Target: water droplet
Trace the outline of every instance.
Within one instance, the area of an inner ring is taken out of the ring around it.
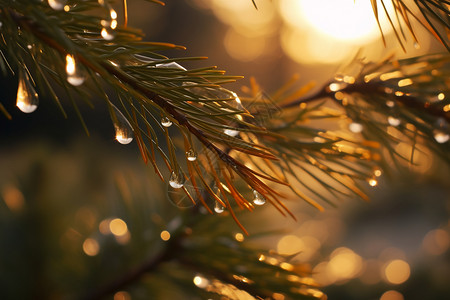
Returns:
[[[372,178],[368,180],[369,185],[373,187],[377,185],[378,183],[378,181],[376,179]]]
[[[178,189],[183,187],[184,183],[184,177],[182,173],[183,172],[177,172],[179,173],[172,172],[171,177],[170,175],[169,183],[172,188]]]
[[[400,125],[401,121],[400,119],[393,116],[388,116],[388,120],[387,118],[389,124],[392,126],[396,127],[396,126]]]
[[[19,72],[19,80],[18,85],[16,105],[22,112],[26,113],[30,113],[36,110],[38,106],[39,102],[38,94],[36,92],[30,81],[28,74],[25,71],[21,70]]]
[[[214,210],[217,214],[220,214],[224,212],[225,208],[220,202],[216,200]]]
[[[234,97],[235,101],[235,104],[232,106],[234,106],[238,109],[241,110],[245,110],[244,105],[243,107],[242,102],[238,96],[235,92],[231,92],[231,93]]]
[[[352,122],[349,126],[349,130],[354,133],[359,133],[363,131],[363,125],[360,123],[356,122]]]
[[[186,154],[188,161],[195,161],[197,158],[195,151],[192,149],[190,149],[190,150],[186,152]]]
[[[109,41],[114,39],[115,35],[113,29],[105,27],[103,27],[101,31],[101,35],[105,40]]]
[[[110,16],[112,20],[116,20],[117,18],[117,12],[112,8],[110,8]]]
[[[264,205],[266,202],[266,198],[260,193],[256,190],[253,190],[254,200],[253,198],[253,203],[256,205]]]
[[[67,53],[66,58],[66,65],[67,81],[74,86],[78,86],[84,83],[85,79],[85,78],[76,61],[73,55]]]
[[[394,93],[394,90],[392,88],[388,87],[387,87],[384,89],[385,93],[390,94]]]
[[[52,9],[57,10],[63,10],[64,7],[67,1],[68,0],[48,0],[48,4]]]
[[[381,169],[376,168],[374,171],[374,175],[377,177],[379,177],[383,174],[382,173]]]
[[[340,73],[339,73],[335,75],[335,80],[341,82],[344,80],[344,74]]]
[[[450,137],[449,134],[439,129],[435,129],[433,132],[433,134],[434,138],[437,142],[442,144],[447,142],[448,141]]]
[[[183,182],[185,183],[180,186],[184,188],[177,187],[181,184],[176,184],[174,188],[170,183],[167,188],[167,196],[170,203],[177,207],[181,209],[190,208],[194,206],[198,202],[197,191],[193,185],[188,182]],[[200,192],[204,192],[201,189]]]
[[[335,83],[331,83],[328,87],[329,90],[333,92],[336,92],[341,90],[345,88],[346,86],[347,88],[347,84],[345,83],[339,83],[333,82]]]
[[[199,274],[193,278],[193,280],[194,284],[198,287],[204,289],[205,289],[209,286],[210,282],[208,279]]]
[[[387,100],[386,102],[386,106],[390,108],[396,107],[395,106],[395,102],[391,100]]]
[[[115,119],[113,116],[113,120],[115,131],[115,138],[119,143],[124,144],[130,144],[133,139],[133,130],[131,125],[124,115],[121,112],[118,108],[111,104],[114,110]]]
[[[231,129],[225,129],[224,132],[227,135],[234,137],[238,135],[239,133],[239,131]]]
[[[163,117],[161,120],[161,122],[162,126],[166,127],[170,127],[172,124],[171,120],[167,117]]]

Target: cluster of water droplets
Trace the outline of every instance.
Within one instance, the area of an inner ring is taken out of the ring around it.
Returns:
[[[108,41],[113,40],[115,37],[115,29],[116,29],[118,25],[117,18],[117,13],[106,1],[102,0],[98,0],[98,2],[101,6],[105,7],[108,11],[108,18],[103,20],[101,20],[102,29],[100,33],[103,39],[107,40]]]

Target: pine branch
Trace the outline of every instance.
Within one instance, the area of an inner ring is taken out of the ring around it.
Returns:
[[[100,74],[106,81],[117,89],[117,93],[127,102],[121,104],[125,111],[131,108],[131,115],[128,111],[127,121],[121,122],[132,126],[145,161],[150,160],[156,168],[154,155],[147,148],[142,138],[141,132],[159,149],[153,128],[147,135],[139,123],[143,120],[148,131],[152,126],[145,115],[154,113],[150,111],[155,109],[168,118],[168,127],[174,121],[181,131],[187,130],[187,136],[192,135],[219,159],[221,164],[244,179],[251,186],[263,192],[271,189],[259,179],[257,174],[225,153],[218,144],[226,145],[244,152],[270,159],[275,159],[266,149],[244,142],[238,138],[229,137],[224,139],[225,134],[217,133],[218,128],[234,128],[226,123],[239,122],[236,115],[246,112],[227,103],[236,99],[235,94],[216,85],[236,78],[224,77],[220,71],[216,72],[209,68],[187,71],[177,64],[167,68],[173,60],[163,59],[154,59],[150,56],[137,56],[135,52],[143,53],[147,49],[177,47],[169,44],[134,42],[137,50],[129,46],[133,42],[132,31],[123,29],[117,32],[114,40],[118,46],[113,46],[115,56],[104,51],[112,45],[102,45],[91,39],[80,39],[81,32],[71,34],[72,28],[64,33],[52,30],[44,21],[32,18],[32,14],[21,14],[18,9],[26,9],[19,4],[15,8],[4,8],[3,13],[6,18],[10,18],[41,42],[42,47],[48,46],[63,56],[70,57],[91,74]],[[182,184],[185,179],[175,155],[175,149],[167,131],[165,133],[168,143],[170,155],[166,159],[168,168]],[[113,121],[117,122],[119,118],[115,116],[116,112],[123,118],[124,114],[113,105],[105,93],[104,97],[108,105],[116,109],[111,109]],[[188,176],[203,176],[200,168],[191,168],[192,173]],[[80,43],[95,43],[93,51],[89,52]],[[250,131],[265,130],[253,125],[245,129]],[[62,79],[60,82],[67,90],[74,89]],[[222,173],[215,179],[218,186],[223,185],[221,177]],[[225,200],[224,204],[232,211],[231,205]],[[206,110],[210,110],[209,117],[205,118]],[[97,32],[103,35],[105,27]],[[80,11],[86,2],[77,7]],[[33,74],[40,79],[43,74]],[[31,10],[38,13],[32,4]],[[73,14],[75,18],[82,18],[77,14]],[[55,27],[65,29],[62,24]],[[60,14],[50,10],[46,9],[51,13]],[[10,43],[5,47],[15,46]],[[125,42],[127,47],[120,46]],[[244,201],[247,207],[252,206]],[[199,91],[206,95],[198,95]],[[95,25],[85,25],[89,28]],[[107,34],[105,39],[111,39]],[[83,18],[84,23],[89,19]],[[96,84],[100,91],[100,85]]]
[[[411,18],[417,21],[419,25],[426,29],[432,35],[450,52],[450,42],[448,38],[448,33],[450,29],[449,8],[449,2],[446,0],[414,0],[414,5],[403,0],[396,0],[390,1],[393,7],[393,12],[388,11],[386,4],[389,1],[381,0],[371,0],[373,11],[384,42],[386,44],[384,37],[383,29],[380,22],[380,16],[386,16],[398,42],[405,52],[405,48],[403,42],[407,40],[404,29],[407,28],[415,42],[419,43],[412,25]],[[419,13],[414,12],[419,9]],[[378,4],[381,3],[381,9]]]
[[[47,90],[63,113],[64,109],[52,87],[53,82],[61,85],[68,95],[83,126],[87,129],[72,93],[80,94],[82,99],[88,99],[88,94],[95,94],[104,100],[109,109],[119,143],[129,143],[134,137],[145,162],[149,162],[163,181],[166,177],[156,157],[160,156],[170,174],[169,183],[171,189],[183,191],[192,206],[200,203],[211,213],[227,210],[244,232],[247,232],[236,217],[235,209],[254,210],[257,205],[269,202],[282,214],[294,216],[281,199],[286,195],[277,188],[285,186],[298,196],[319,209],[323,209],[317,199],[334,205],[329,199],[355,195],[367,200],[362,183],[376,184],[374,172],[378,173],[379,164],[386,167],[382,152],[385,148],[394,160],[406,159],[393,148],[400,139],[411,144],[430,142],[430,148],[448,161],[447,144],[444,140],[448,135],[448,99],[432,103],[424,98],[448,94],[447,72],[448,56],[432,57],[425,61],[427,76],[414,70],[414,59],[385,66],[388,60],[379,64],[365,64],[358,76],[327,83],[320,91],[310,96],[296,100],[309,89],[308,85],[290,93],[286,87],[275,93],[275,114],[257,111],[259,105],[270,106],[271,102],[259,88],[252,87],[253,94],[241,101],[237,94],[220,86],[239,77],[227,76],[213,67],[188,70],[176,63],[191,58],[168,59],[156,51],[183,47],[170,44],[141,41],[142,35],[138,30],[118,25],[115,12],[108,2],[88,1],[76,2],[62,11],[53,9],[46,4],[2,0],[0,15],[4,30],[4,38],[0,43],[3,55],[2,70],[19,70],[19,87],[38,100],[34,89]],[[353,132],[335,133],[342,115],[346,116]],[[400,122],[404,135],[400,137],[389,132],[394,126],[385,121]],[[340,111],[332,110],[323,103],[322,98],[330,98],[341,107]],[[384,103],[395,103],[401,118],[390,116],[392,112]],[[406,23],[408,9],[398,0],[397,6]],[[323,121],[327,129],[316,123],[309,127],[303,124],[312,120]],[[29,112],[37,108],[37,103],[29,103]],[[253,202],[246,198],[250,190],[254,196]],[[104,85],[110,86],[114,92],[105,92]],[[177,134],[182,136],[182,145],[177,144]],[[168,128],[172,125],[178,128],[178,133]],[[100,14],[93,15],[92,10],[101,10]],[[432,139],[437,131],[440,140]],[[245,184],[239,186],[239,177]],[[383,76],[392,76],[384,81]]]

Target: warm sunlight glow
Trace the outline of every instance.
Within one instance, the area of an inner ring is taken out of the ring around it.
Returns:
[[[299,26],[302,19],[315,30],[338,40],[356,41],[361,44],[374,39],[379,38],[380,34],[370,1],[332,0],[283,0],[281,3],[281,9],[283,18],[294,26]],[[383,15],[380,11],[380,17]]]

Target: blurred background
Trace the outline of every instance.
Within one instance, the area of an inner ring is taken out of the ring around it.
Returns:
[[[309,264],[316,280],[322,285],[329,299],[370,299],[391,300],[414,299],[445,299],[450,293],[448,282],[450,275],[450,195],[449,168],[432,157],[422,154],[412,172],[386,180],[382,175],[376,186],[371,189],[371,202],[365,203],[355,200],[343,202],[320,213],[303,203],[289,201],[289,207],[298,218],[297,222],[279,216],[269,207],[259,210],[247,222],[252,225],[263,220],[267,229],[283,229],[285,233],[259,239],[259,243],[282,254],[298,254],[292,260]],[[391,54],[401,57],[415,56],[444,50],[421,27],[416,26],[419,44],[407,35],[404,53],[384,17],[381,22],[387,46],[383,45],[370,1],[332,0],[289,0],[257,1],[257,11],[250,0],[167,0],[165,7],[136,0],[129,2],[129,25],[143,29],[147,40],[173,43],[186,46],[186,51],[177,50],[162,53],[170,57],[207,56],[207,61],[186,61],[186,68],[214,65],[232,75],[242,75],[246,78],[226,87],[238,91],[253,76],[268,93],[273,92],[295,74],[299,76],[298,86],[314,80],[318,88],[358,55],[369,60],[379,60]],[[100,231],[102,221],[111,222],[113,215],[120,215],[121,206],[114,200],[118,182],[125,177],[137,182],[146,177],[144,191],[152,203],[165,201],[165,187],[140,160],[139,151],[135,143],[125,146],[114,141],[114,130],[108,113],[100,101],[95,102],[95,110],[80,105],[91,134],[87,136],[68,104],[69,118],[65,119],[51,100],[42,98],[39,108],[32,114],[23,114],[14,106],[17,88],[16,78],[1,79],[2,102],[14,118],[10,121],[0,115],[0,195],[2,201],[1,256],[12,261],[20,259],[20,252],[12,254],[5,241],[19,239],[25,229],[16,227],[6,216],[21,211],[41,184],[60,208],[43,214],[61,214],[61,225],[72,228],[87,227],[76,233],[57,231],[54,237],[40,236],[40,239],[55,238],[55,245],[73,245],[73,252],[86,257],[96,256],[101,246],[100,238],[90,236],[94,229]],[[129,243],[123,231],[116,242],[118,246]],[[169,206],[168,210],[176,214],[177,207]],[[35,182],[29,178],[39,178],[44,182]],[[3,280],[12,274],[0,274]]]

